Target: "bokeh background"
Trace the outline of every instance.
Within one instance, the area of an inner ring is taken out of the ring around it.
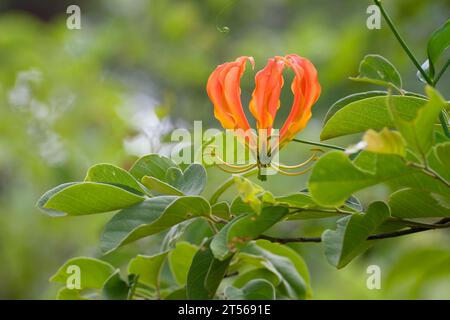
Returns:
[[[414,68],[383,22],[381,30],[366,29],[367,7],[373,3],[369,0],[195,0],[187,1],[165,0],[87,0],[83,1],[49,0],[0,0],[0,299],[54,299],[57,288],[47,280],[67,258],[78,256],[101,257],[98,246],[99,234],[111,213],[86,217],[50,218],[35,209],[35,202],[43,192],[63,182],[81,180],[89,166],[102,161],[127,168],[139,155],[155,152],[168,153],[170,149],[170,131],[175,128],[190,128],[194,120],[202,120],[204,127],[218,127],[205,91],[206,80],[216,65],[243,55],[255,56],[257,69],[262,68],[269,56],[295,53],[308,57],[317,67],[324,92],[313,110],[313,118],[308,127],[299,137],[318,141],[322,118],[334,101],[348,94],[374,88],[346,79],[357,74],[359,61],[368,53],[380,53],[394,63],[403,75],[406,89],[423,93],[423,86],[416,80]],[[309,266],[315,299],[411,299],[450,298],[450,234],[443,231],[431,231],[396,239],[384,240],[342,270],[336,270],[327,263],[320,246],[316,244],[293,245],[303,256]],[[383,1],[419,60],[425,60],[427,37],[449,17],[450,2],[445,0],[403,1]],[[126,247],[103,258],[120,267],[135,253],[151,253],[157,250],[160,235]],[[333,226],[334,218],[320,221],[282,224],[270,232],[290,235],[319,235],[324,228]],[[277,195],[305,188],[306,177],[288,178],[273,176],[263,185]],[[382,272],[382,290],[367,290],[366,285],[366,268],[372,264],[380,265]],[[82,15],[81,30],[68,30],[66,8],[71,4],[79,4]],[[307,146],[296,144],[288,147],[283,154],[285,162],[297,162],[310,154]],[[386,197],[386,189],[378,187],[359,193],[363,204]],[[242,81],[244,106],[248,101],[252,91],[254,74],[249,67]],[[289,87],[285,85],[279,119],[286,117],[291,101]],[[207,194],[226,174],[210,169]],[[199,242],[203,225],[192,226],[191,240]],[[448,98],[449,78],[447,74],[440,82],[439,89]],[[356,136],[331,142],[345,146],[358,140]]]

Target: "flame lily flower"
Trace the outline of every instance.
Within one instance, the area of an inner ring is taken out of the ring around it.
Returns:
[[[256,120],[256,124],[259,140],[261,136],[260,131],[266,131],[264,139],[269,151],[276,147],[281,148],[294,138],[296,134],[305,128],[311,116],[312,107],[319,97],[321,89],[317,76],[317,71],[312,63],[307,59],[294,54],[283,56],[276,56],[269,59],[267,65],[255,75],[255,86],[249,106],[250,112]],[[218,66],[209,77],[207,84],[207,93],[214,106],[214,114],[224,128],[233,130],[240,129],[248,131],[250,126],[242,106],[240,95],[241,95],[240,82],[247,60],[254,68],[254,61],[252,57],[242,56],[231,62],[227,62]],[[280,107],[280,95],[284,83],[283,72],[286,67],[292,69],[295,76],[290,87],[294,97],[290,112],[279,133],[279,140],[275,146],[269,141],[277,111]]]

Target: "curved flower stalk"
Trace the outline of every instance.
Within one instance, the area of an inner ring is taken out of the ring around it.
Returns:
[[[235,131],[237,136],[248,146],[255,156],[256,163],[239,166],[231,165],[220,159],[221,168],[228,167],[228,172],[244,172],[257,166],[260,169],[271,168],[278,172],[290,175],[301,174],[306,171],[292,173],[283,170],[297,169],[307,165],[317,158],[317,149],[309,160],[294,166],[287,166],[275,162],[274,157],[278,150],[283,147],[294,138],[296,134],[305,128],[311,116],[312,107],[319,97],[321,89],[317,76],[317,71],[312,63],[307,59],[294,54],[283,56],[278,56],[268,59],[267,65],[255,75],[255,86],[249,106],[250,111],[256,121],[256,131],[252,130],[242,106],[240,80],[245,70],[246,62],[249,61],[254,69],[254,57],[242,56],[231,62],[227,62],[218,66],[209,77],[207,85],[207,93],[214,106],[214,115],[224,128]],[[273,126],[277,112],[280,107],[280,95],[284,83],[283,72],[285,68],[291,68],[295,75],[291,85],[291,90],[294,97],[290,112],[281,129],[276,131]],[[264,179],[264,174],[259,176]]]

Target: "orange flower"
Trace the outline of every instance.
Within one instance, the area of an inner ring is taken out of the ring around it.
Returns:
[[[283,57],[277,56],[269,59],[267,65],[255,75],[255,86],[249,106],[250,111],[255,118],[258,131],[262,129],[268,130],[266,135],[270,135],[277,112],[280,106],[280,95],[284,81],[282,73],[285,67],[291,68],[295,75],[291,87],[294,97],[290,112],[280,131],[279,147],[281,147],[294,138],[296,134],[305,128],[311,116],[311,108],[320,95],[321,88],[317,78],[317,72],[313,64],[307,59],[294,54]],[[253,57],[242,56],[232,62],[228,62],[218,66],[208,79],[207,92],[214,105],[215,116],[225,129],[238,129],[249,130],[250,126],[243,110],[240,96],[241,92],[240,85],[240,79],[245,69],[245,64],[248,59],[254,65]]]
[[[228,62],[218,66],[214,72],[209,77],[207,85],[207,92],[214,105],[214,112],[215,116],[220,122],[225,129],[239,129],[248,130],[250,127],[242,107],[241,98],[240,79],[245,69],[245,64],[248,59],[254,67],[254,61],[252,57],[247,57],[243,56],[238,58],[233,62]]]

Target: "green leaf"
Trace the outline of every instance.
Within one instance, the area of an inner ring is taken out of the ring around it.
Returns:
[[[434,146],[434,154],[437,161],[435,162],[437,162],[433,168],[443,175],[446,179],[450,178],[450,161],[447,159],[450,159],[450,142],[445,142]]]
[[[191,223],[195,222],[195,219],[190,220],[184,221],[176,225],[171,227],[166,233],[161,243],[160,247],[162,251],[170,250],[174,249],[178,240],[185,235],[186,232],[191,224]],[[198,221],[198,223],[201,223],[205,221],[203,221]]]
[[[129,290],[130,289],[127,282],[124,281],[120,276],[120,271],[118,268],[108,279],[105,283],[102,292],[103,297],[108,300],[125,300],[128,298]]]
[[[58,292],[56,298],[58,300],[89,300],[81,295],[80,290],[73,289],[69,289],[65,287],[62,287]]]
[[[377,183],[375,176],[369,172],[363,171],[356,167],[343,152],[335,151],[327,154],[320,158],[314,167],[308,183],[309,190],[314,201],[324,206],[334,206],[338,207],[344,203],[346,199],[356,191]]]
[[[397,101],[389,101],[389,108],[392,119],[397,128],[407,143],[408,147],[414,151],[422,160],[426,158],[426,156],[434,142],[434,125],[441,111],[447,103],[433,87],[427,85],[426,92],[429,98],[426,104],[419,108],[416,115],[413,119],[409,118],[405,119],[403,114],[397,105]]]
[[[385,127],[391,128],[395,126],[389,115],[387,100],[387,96],[376,96],[352,102],[339,110],[328,120],[321,132],[320,139],[324,140],[356,133],[363,132],[369,129],[380,130]],[[406,119],[410,120],[414,119],[418,109],[426,103],[425,99],[409,96],[398,96],[394,95],[390,97],[391,104],[395,104],[396,108],[402,115]]]
[[[352,94],[350,95],[340,99],[333,104],[328,111],[323,121],[323,125],[325,125],[332,116],[338,111],[349,104],[353,102],[361,100],[367,98],[378,96],[386,96],[388,92],[384,91],[370,91],[366,92]]]
[[[170,252],[168,257],[170,269],[178,285],[183,286],[186,284],[187,278],[188,273],[194,257],[197,251],[197,247],[187,242],[178,242],[175,248]]]
[[[266,280],[262,279],[255,279],[250,281],[242,288],[238,288],[230,286],[225,289],[225,296],[230,300],[275,300],[275,289],[271,283]]]
[[[258,262],[258,268],[249,270],[249,271],[244,270],[239,272],[238,276],[236,278],[233,282],[233,286],[237,288],[242,288],[245,284],[254,279],[263,279],[269,281],[275,288],[280,284],[281,280],[278,273],[270,270],[272,268],[259,268],[263,264],[269,265],[271,263],[266,260],[262,263],[261,258]],[[240,253],[239,257],[246,255],[247,257],[251,255]],[[245,267],[249,267],[246,264]],[[230,268],[231,270],[231,265]]]
[[[167,172],[166,177],[166,181],[184,194],[187,195],[197,195],[202,193],[206,184],[206,171],[204,167],[199,164],[196,163],[189,165],[183,173],[179,170],[172,168]]]
[[[263,203],[260,197],[265,191],[262,187],[246,178],[238,175],[234,175],[233,179],[239,194],[243,202],[247,204],[257,213],[261,211]]]
[[[259,215],[255,213],[251,214],[245,214],[235,218],[224,227],[220,231],[213,239],[210,246],[215,257],[221,260],[228,258],[231,254],[251,240],[260,235],[272,226],[284,218],[289,212],[286,207],[276,206],[263,208]]]
[[[164,300],[187,300],[186,288],[184,287],[182,288],[180,288],[172,292],[165,297]]]
[[[288,258],[294,266],[297,272],[303,279],[305,283],[306,287],[306,298],[311,298],[312,294],[312,289],[310,283],[310,277],[307,265],[301,256],[294,250],[284,245],[277,243],[273,243],[269,241],[265,240],[257,240],[255,243],[260,247],[270,252],[275,255]]]
[[[367,248],[367,244],[366,239],[390,216],[389,207],[382,202],[372,202],[369,207],[366,214],[354,214],[343,218],[337,221],[337,229],[333,230],[327,229],[322,235],[322,239],[327,260],[334,266],[339,269],[345,266],[354,258]]]
[[[242,214],[251,213],[256,213],[251,207],[249,204],[243,202],[242,198],[239,196],[238,196],[234,198],[230,206],[230,212],[231,212],[233,216],[238,216]]]
[[[402,83],[401,76],[393,65],[385,58],[379,55],[366,55],[360,64],[359,69],[359,74],[357,78],[349,78],[356,81],[366,82],[378,85],[390,87],[394,86],[399,89],[402,87]]]
[[[60,211],[47,208],[44,207],[45,205],[52,196],[64,189],[70,186],[77,184],[77,182],[72,182],[68,183],[62,184],[48,191],[43,195],[41,197],[37,202],[36,205],[39,209],[50,216],[56,217],[61,216],[65,216],[66,214],[65,213]]]
[[[172,167],[178,167],[172,160],[166,157],[156,154],[151,154],[140,158],[135,162],[129,172],[139,181],[145,176],[150,176],[163,181],[165,180],[167,170]]]
[[[393,186],[412,187],[419,189],[446,195],[448,193],[448,189],[446,185],[423,173],[420,169],[408,167],[404,161],[399,157],[395,155],[378,154],[367,152],[361,152],[354,162],[349,159],[347,155],[339,151],[333,151],[323,156],[318,160],[313,169],[308,183],[311,196],[316,203],[323,206],[338,207],[344,204],[346,199],[355,192],[380,183],[388,183]]]
[[[209,215],[211,210],[208,202],[203,198],[199,196],[187,196],[183,197],[167,196],[159,196],[147,200],[135,206],[123,210],[116,214],[106,225],[101,238],[101,247],[104,252],[109,252],[123,245],[162,231],[167,229],[179,223],[196,217]]]
[[[231,212],[229,204],[225,201],[223,201],[221,202],[216,203],[211,207],[212,213],[212,215],[223,219],[228,220],[231,218]]]
[[[408,188],[394,192],[390,197],[389,204],[391,209],[392,215],[401,218],[411,218],[434,217],[450,217],[450,193],[447,197],[437,194],[423,192],[425,191]]]
[[[166,195],[173,195],[182,196],[183,194],[182,192],[169,184],[153,177],[148,176],[144,176],[141,181],[144,186],[146,187],[150,190],[155,191],[161,194]]]
[[[396,131],[392,131],[386,128],[381,131],[377,132],[371,129],[368,130],[363,137],[363,141],[367,144],[365,150],[372,152],[385,154],[389,154],[398,155],[405,158],[406,153],[405,144],[403,139],[401,135]]]
[[[428,42],[427,49],[428,58],[429,66],[429,73],[432,79],[434,78],[435,72],[435,67],[437,62],[439,58],[442,54],[450,45],[450,20],[447,20],[445,24],[435,31],[430,38]]]
[[[145,192],[138,182],[130,173],[123,169],[113,165],[109,164],[98,164],[91,167],[88,171],[87,175],[85,179],[86,182],[97,182],[111,184],[130,191],[133,192],[138,192],[144,194]]]
[[[450,165],[448,160],[450,155],[450,141],[447,142],[440,143],[434,145],[428,155],[427,160],[427,166],[443,179],[450,182]],[[446,188],[446,192],[442,192],[439,190],[427,190],[423,188],[419,188],[412,186],[416,189],[430,191],[428,192],[433,192],[448,196],[450,191],[448,187]],[[438,182],[438,179],[433,180]]]
[[[191,267],[190,267],[187,279],[186,288],[187,298],[191,300],[199,300],[212,299],[214,296],[224,276],[232,258],[232,256],[222,261],[215,258],[209,246],[210,241],[206,241],[199,249],[193,259]]]
[[[113,274],[115,270],[113,266],[103,261],[97,259],[85,257],[78,257],[67,260],[50,279],[51,282],[61,283],[65,285],[74,278],[70,276],[77,276],[79,271],[80,290],[92,288],[101,289],[108,278]]]
[[[45,212],[53,216],[66,214],[71,215],[83,215],[97,213],[107,212],[129,207],[144,200],[144,197],[110,184],[87,182],[82,182],[60,186],[44,194],[38,202],[38,206],[43,207]]]
[[[356,196],[352,195],[345,201],[345,204],[344,209],[350,208],[348,209],[351,209],[346,211],[362,211],[363,209],[363,207],[360,201]]]
[[[315,219],[326,218],[340,215],[338,211],[332,212],[327,208],[319,206],[316,202],[314,202],[311,196],[307,194],[301,192],[299,193],[277,197],[275,199],[277,205],[286,205],[290,208],[299,210],[300,211],[295,213],[287,215],[287,220],[294,220]],[[352,211],[355,209],[347,205],[346,205],[342,208],[346,210]]]
[[[142,177],[142,183],[147,187],[162,194],[179,195],[197,195],[202,192],[206,184],[206,170],[202,165],[194,163],[188,166],[183,173],[179,168],[173,167],[169,168],[166,173],[165,179],[161,180],[154,177],[146,176]]]
[[[305,299],[310,297],[311,293],[309,283],[309,275],[307,271],[306,266],[301,258],[294,252],[290,249],[279,244],[271,244],[264,240],[251,241],[243,250],[244,253],[252,255],[259,260],[259,264],[277,275],[280,280],[280,283],[278,289],[281,295],[293,299]]]
[[[138,280],[140,282],[155,288],[159,286],[159,279],[162,268],[168,253],[167,251],[151,256],[139,255],[134,258],[130,260],[128,267],[128,274],[133,274],[139,277]]]

